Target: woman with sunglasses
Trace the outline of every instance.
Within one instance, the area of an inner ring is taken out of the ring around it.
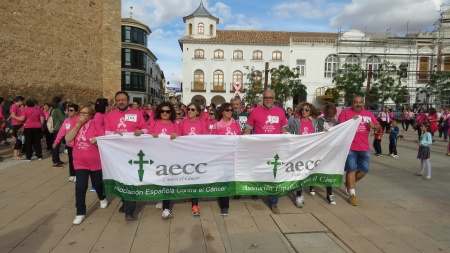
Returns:
[[[80,113],[79,111],[80,116],[72,129],[66,134],[65,138],[68,143],[73,141],[73,161],[76,177],[76,204],[77,212],[72,224],[76,225],[80,224],[85,219],[86,209],[86,205],[85,201],[89,178],[90,176],[92,184],[96,191],[97,195],[100,201],[100,208],[106,208],[108,203],[106,197],[103,193],[102,167],[96,137],[103,136],[105,132],[102,126],[98,125],[93,119],[95,112],[93,107],[89,105],[81,108]]]
[[[215,135],[242,135],[241,128],[239,122],[232,118],[233,110],[231,103],[223,103],[219,108],[216,114],[217,116],[217,121],[213,124],[211,133]],[[219,206],[221,210],[221,216],[228,216],[229,204],[229,197],[219,197]]]
[[[180,121],[179,126],[180,136],[196,135],[200,135],[209,134],[209,131],[207,127],[207,123],[201,119],[201,113],[202,113],[200,105],[192,101],[187,107],[187,117]],[[198,198],[191,198],[192,208],[192,213],[195,217],[200,215],[198,204]]]
[[[183,110],[177,107],[176,109],[175,107],[176,113],[176,117],[175,122],[178,123],[185,118],[184,117],[185,114]]]
[[[217,112],[217,110],[213,108],[210,108],[208,113],[207,126],[208,124],[209,133],[213,132],[212,131],[213,125],[217,122],[216,118]]]
[[[79,111],[79,106],[76,104],[70,104],[68,107],[68,113],[69,117],[64,120],[59,132],[58,133],[54,143],[52,147],[55,148],[61,141],[65,136],[68,133],[73,129],[79,118],[78,109]],[[68,151],[69,167],[69,181],[77,182],[76,181],[75,172],[74,168],[73,159],[73,145],[74,145],[73,141],[71,142],[66,142],[66,146]]]
[[[315,121],[311,119],[311,113],[315,111],[315,106],[307,102],[304,102],[299,104],[296,110],[300,117],[298,118],[290,118],[288,124],[288,131],[292,134],[300,135],[309,134],[315,133]],[[295,205],[299,208],[303,207],[304,203],[304,196],[302,196],[302,190],[297,191],[297,196],[295,201]],[[315,187],[310,185],[310,194],[315,196]]]
[[[161,135],[170,135],[170,139],[173,140],[179,135],[178,124],[175,123],[176,115],[175,109],[171,103],[167,102],[162,102],[164,103],[159,104],[155,111],[154,119],[151,123],[149,130],[149,134],[156,138]],[[171,209],[170,211],[171,200],[163,200],[162,205],[163,212],[162,213],[162,219],[168,219],[172,218]],[[157,204],[157,208],[159,208],[159,204]]]

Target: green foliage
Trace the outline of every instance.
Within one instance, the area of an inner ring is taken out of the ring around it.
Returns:
[[[421,92],[426,92],[427,94],[427,98],[428,100],[430,96],[433,96],[441,102],[441,108],[442,106],[442,101],[444,101],[446,93],[450,88],[450,72],[448,71],[438,71],[432,73],[429,82]]]
[[[270,70],[271,76],[271,82],[269,88],[275,92],[275,99],[283,104],[288,100],[290,100],[294,95],[298,94],[302,94],[306,93],[307,87],[301,83],[301,79],[299,79],[299,71],[295,68],[291,69],[287,66],[279,65],[278,68],[273,68]]]
[[[376,72],[377,73],[377,77],[373,85],[374,88],[377,88],[378,92],[378,101],[381,102],[381,105],[384,106],[385,102],[390,99],[398,105],[404,103],[405,97],[409,94],[406,86],[402,85],[403,81],[407,76],[407,64],[402,63],[397,69],[396,65],[388,61],[384,61]]]
[[[244,67],[249,71],[246,75],[248,82],[247,82],[243,84],[244,88],[244,100],[246,103],[255,104],[259,99],[260,101],[263,92],[262,77],[262,75],[260,71],[256,71],[253,66],[251,69],[247,66]]]
[[[333,75],[333,82],[336,86],[336,89],[333,89],[333,99],[338,102],[339,98],[339,92],[341,91],[345,93],[344,97],[345,103],[349,106],[351,103],[353,96],[357,95],[364,96],[365,91],[361,90],[366,79],[366,75],[364,70],[358,65],[354,64],[344,64],[341,69],[338,69]]]

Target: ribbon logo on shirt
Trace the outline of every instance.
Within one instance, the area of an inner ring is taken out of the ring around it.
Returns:
[[[231,128],[229,127],[227,127],[227,131],[225,135],[235,135],[231,130]]]
[[[167,129],[165,128],[163,128],[161,132],[161,135],[167,135]]]
[[[86,141],[86,137],[85,136],[89,126],[90,122],[87,123],[83,126],[82,127],[79,131],[79,136],[78,134],[77,141],[83,140],[81,141]]]
[[[196,135],[195,131],[195,127],[191,127],[189,135]]]
[[[127,125],[125,123],[125,119],[123,116],[121,119],[120,117],[120,122],[117,127],[120,128],[121,127],[126,128]]]

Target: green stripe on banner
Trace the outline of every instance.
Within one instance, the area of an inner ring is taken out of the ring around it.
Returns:
[[[278,183],[272,182],[223,182],[208,184],[185,185],[173,186],[145,185],[133,186],[135,185],[127,185],[111,179],[106,179],[103,181],[105,190],[105,194],[132,201],[143,201],[194,198],[200,198],[219,197],[239,195],[281,195],[296,191],[308,186],[327,186],[338,187],[342,184],[342,174],[312,174],[303,180],[283,182]]]
[[[342,182],[342,174],[320,174],[316,173],[310,175],[306,178],[302,180],[294,181],[278,182],[280,183],[272,182],[236,182],[236,195],[280,195],[287,194],[291,192],[297,191],[309,186],[323,186],[340,187]]]

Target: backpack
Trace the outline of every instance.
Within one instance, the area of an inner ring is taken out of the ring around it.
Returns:
[[[53,117],[51,116],[53,111],[53,108],[50,112],[50,115],[47,121],[47,128],[49,132],[50,133],[54,133],[54,126]]]

